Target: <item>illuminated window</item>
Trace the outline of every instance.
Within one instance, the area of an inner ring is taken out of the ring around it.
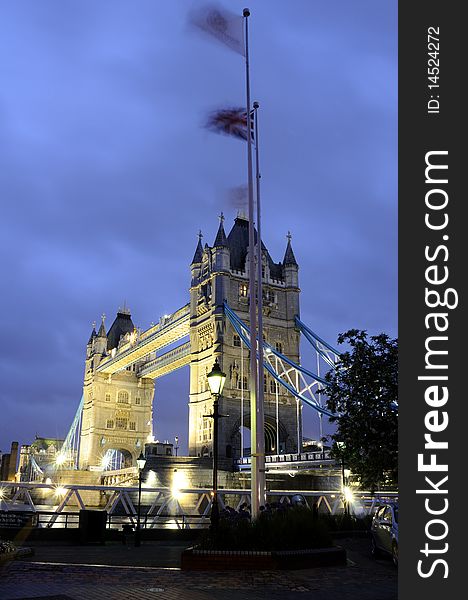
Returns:
[[[129,402],[129,395],[127,391],[119,391],[117,401],[119,403],[128,404]]]
[[[239,296],[242,297],[247,297],[248,293],[248,285],[244,283],[240,283],[242,284],[239,284]]]
[[[126,418],[116,418],[116,422],[115,420],[117,430],[118,429],[127,429],[127,425],[128,421]]]
[[[108,419],[106,422],[106,428],[110,429],[114,428],[114,421],[112,419]]]
[[[106,402],[110,402],[111,400],[111,395],[110,393],[106,393],[105,396],[105,400]]]
[[[233,345],[237,347],[241,347],[241,340],[239,335],[235,334],[233,337]]]

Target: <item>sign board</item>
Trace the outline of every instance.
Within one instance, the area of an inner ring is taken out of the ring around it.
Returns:
[[[14,528],[33,527],[37,526],[38,519],[36,513],[29,512],[25,511],[0,511],[0,528]]]

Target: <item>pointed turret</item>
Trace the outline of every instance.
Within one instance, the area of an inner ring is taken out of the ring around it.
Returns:
[[[291,240],[292,235],[288,231],[287,240],[287,245],[283,261],[284,276],[284,280],[287,287],[292,288],[298,289],[298,272],[299,268],[292,249]],[[297,298],[297,307],[293,310],[295,310],[294,314],[299,314],[298,297]]]
[[[105,328],[105,315],[102,315],[102,321],[99,330],[97,334],[97,337],[102,338],[107,338],[107,336]]]
[[[203,236],[201,231],[200,229],[198,236],[198,242],[195,253],[193,259],[191,263],[192,265],[196,264],[200,264],[202,261],[203,249],[202,245],[201,240]]]
[[[216,271],[229,271],[230,267],[230,253],[229,244],[224,229],[224,216],[222,212],[219,217],[220,222],[213,248],[213,269]]]
[[[292,265],[297,267],[298,265],[296,260],[292,249],[291,240],[292,237],[289,231],[287,237],[288,240],[286,249],[283,262],[284,266],[288,266]]]
[[[102,321],[93,345],[95,353],[104,354],[106,349],[107,343],[107,336],[105,326],[105,316],[103,313],[102,317]]]
[[[89,339],[87,344],[86,351],[86,357],[89,358],[93,352],[94,348],[94,343],[97,336],[95,326],[96,328],[96,324],[97,323],[93,322],[93,328]]]
[[[213,248],[224,247],[228,247],[228,243],[223,224],[224,222],[224,216],[222,212],[219,218],[220,218],[220,222],[219,227],[214,244]]]
[[[87,344],[88,346],[92,344],[97,335],[95,327],[96,327],[96,323],[94,321],[93,323],[93,327],[89,340]]]

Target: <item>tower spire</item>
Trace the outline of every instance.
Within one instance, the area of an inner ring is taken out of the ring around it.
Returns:
[[[284,266],[285,265],[292,265],[297,266],[297,262],[294,255],[292,248],[291,242],[292,236],[289,230],[287,236],[287,245],[283,261]]]
[[[97,336],[97,337],[106,338],[107,336],[105,328],[105,321],[106,317],[104,313],[101,318],[102,320]]]
[[[95,320],[92,324],[92,331],[87,345],[88,345],[92,344],[97,335],[96,332],[96,323]]]
[[[194,256],[192,260],[191,264],[198,264],[202,262],[203,249],[201,241],[203,236],[201,229],[198,234],[198,242]]]
[[[223,224],[225,219],[223,214],[222,211],[219,217],[220,222],[214,245],[214,247],[227,247],[228,245],[227,238],[225,233]]]

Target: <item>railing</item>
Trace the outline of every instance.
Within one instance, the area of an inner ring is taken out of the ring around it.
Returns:
[[[102,509],[106,510],[108,515],[108,526],[114,528],[124,524],[135,525],[137,512],[135,502],[138,495],[138,487],[74,485],[55,486],[48,484],[4,482],[0,488],[0,509],[4,511],[28,511],[39,514],[40,527],[68,527],[77,526],[78,510],[87,508]],[[208,524],[211,507],[211,489],[179,489],[142,487],[142,517],[145,527],[150,528],[160,527],[181,528],[203,527]],[[342,490],[320,490],[314,491],[292,490],[271,490],[266,493],[268,502],[285,503],[289,504],[299,502],[322,513],[334,515],[341,513],[344,509]],[[357,515],[371,514],[375,507],[383,501],[398,498],[398,493],[378,491],[374,494],[364,491],[355,490],[349,505],[351,512]],[[227,505],[237,510],[244,504],[250,506],[250,489],[219,489],[218,499],[221,510]],[[99,504],[86,507],[83,498],[86,492],[98,492]],[[53,508],[44,504],[47,498],[57,503]]]
[[[276,455],[266,455],[265,458],[266,467],[278,465],[294,464],[306,467],[315,464],[325,464],[329,465],[334,464],[338,464],[336,460],[331,456],[331,452],[327,449],[322,451],[307,452],[298,454],[294,453],[288,453]],[[237,467],[242,470],[249,469],[251,464],[251,457],[244,457],[236,460]]]

